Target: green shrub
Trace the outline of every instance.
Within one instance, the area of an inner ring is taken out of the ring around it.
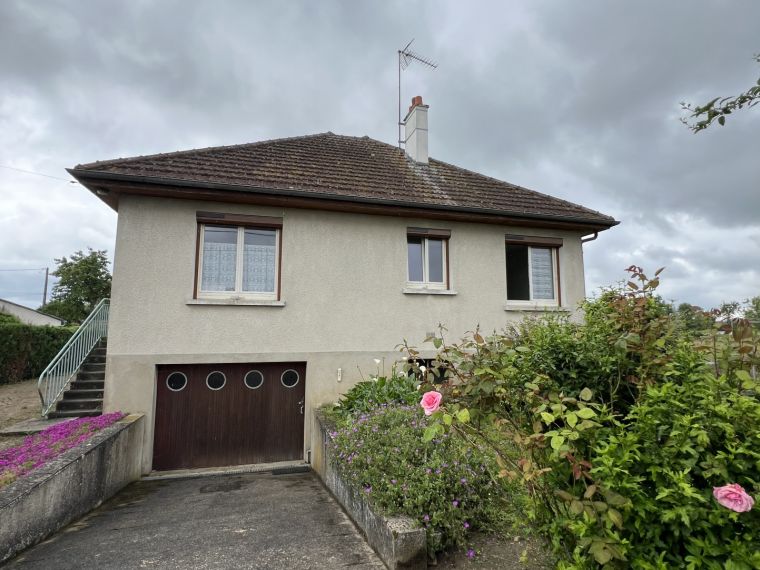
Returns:
[[[597,448],[591,456],[591,475],[596,484],[617,492],[628,500],[622,509],[623,519],[619,534],[622,551],[632,568],[656,568],[655,561],[662,567],[723,568],[745,569],[760,568],[760,509],[742,513],[733,512],[719,505],[712,496],[712,488],[738,482],[751,496],[760,497],[760,401],[731,387],[725,377],[716,378],[704,373],[674,380],[650,388],[620,427],[597,442]],[[569,528],[578,537],[605,534],[587,520],[576,519]]]
[[[384,404],[394,404],[413,405],[419,403],[420,395],[418,388],[419,382],[412,376],[397,374],[394,369],[389,377],[381,376],[374,376],[370,380],[359,382],[343,395],[335,408],[335,412],[342,415],[356,415],[369,412]]]
[[[340,473],[357,488],[363,490],[372,505],[387,515],[405,515],[411,517],[427,530],[428,550],[431,555],[448,547],[464,546],[470,531],[478,528],[489,530],[504,516],[506,487],[492,476],[493,465],[487,454],[457,436],[447,434],[428,442],[421,441],[428,422],[419,406],[382,405],[369,413],[345,419],[331,435]]]
[[[11,383],[38,376],[77,329],[66,327],[38,326],[17,323],[0,323],[0,384]]]
[[[741,513],[729,511],[712,497],[713,487],[736,483],[760,501],[760,402],[757,376],[759,335],[742,318],[723,324],[707,342],[694,344],[694,336],[678,323],[654,293],[658,279],[648,279],[639,268],[631,267],[632,282],[587,304],[582,325],[555,319],[541,319],[484,339],[477,331],[458,345],[439,346],[438,360],[448,366],[447,382],[438,388],[444,392],[444,407],[432,416],[422,440],[456,432],[475,439],[490,448],[504,478],[521,482],[530,497],[530,516],[563,557],[562,568],[711,568],[760,569],[760,507]]]

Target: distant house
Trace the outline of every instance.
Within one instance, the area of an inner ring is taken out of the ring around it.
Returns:
[[[24,323],[32,325],[39,325],[60,326],[64,324],[63,320],[58,318],[7,300],[0,299],[0,313],[3,313],[15,316]]]
[[[596,211],[428,157],[428,108],[418,98],[406,118],[406,150],[370,138],[323,134],[83,164],[69,172],[118,214],[106,370],[104,409],[146,413],[144,470],[218,466],[307,458],[312,434],[312,410],[323,403],[335,401],[359,376],[377,371],[376,357],[386,359],[385,370],[401,356],[395,347],[405,338],[418,344],[442,322],[453,339],[478,325],[490,332],[537,311],[573,311],[585,294],[582,243],[619,222]]]

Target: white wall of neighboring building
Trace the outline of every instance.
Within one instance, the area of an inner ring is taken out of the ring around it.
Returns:
[[[61,319],[39,312],[35,310],[6,300],[0,299],[0,313],[6,313],[17,317],[24,323],[32,325],[39,325],[60,326],[64,323]]]
[[[485,332],[495,331],[525,316],[525,312],[506,309],[505,233],[564,238],[559,254],[562,306],[572,310],[585,297],[581,235],[577,232],[407,218],[128,196],[120,197],[111,302],[104,409],[146,413],[145,471],[151,468],[156,364],[306,361],[307,365],[305,450],[310,447],[311,409],[332,401],[361,378],[376,371],[375,358],[385,359],[386,369],[401,356],[396,347],[405,339],[417,347],[441,322],[452,340],[479,326]],[[191,305],[196,266],[196,211],[206,211],[283,217],[281,295],[284,306]],[[409,226],[451,230],[449,250],[451,288],[456,295],[404,294],[407,266],[407,230]]]

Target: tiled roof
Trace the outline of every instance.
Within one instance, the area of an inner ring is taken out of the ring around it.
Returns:
[[[602,226],[610,226],[616,223],[613,218],[579,205],[502,181],[433,159],[426,165],[415,163],[396,147],[367,137],[340,136],[329,132],[319,134],[230,146],[218,147],[82,164],[71,171],[75,175],[91,172],[133,176],[164,183],[179,182],[208,183],[274,191],[300,191],[317,197],[326,196],[420,207],[430,206],[463,211],[486,211],[491,213],[552,219],[567,218]]]

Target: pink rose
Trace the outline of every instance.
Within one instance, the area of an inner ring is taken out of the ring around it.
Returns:
[[[746,512],[752,509],[755,500],[749,495],[745,491],[739,484],[732,483],[719,487],[714,487],[713,494],[719,504],[727,508],[736,512]]]
[[[442,398],[442,394],[436,391],[429,391],[424,393],[420,402],[420,406],[424,409],[424,413],[428,416],[431,415],[439,409]]]

